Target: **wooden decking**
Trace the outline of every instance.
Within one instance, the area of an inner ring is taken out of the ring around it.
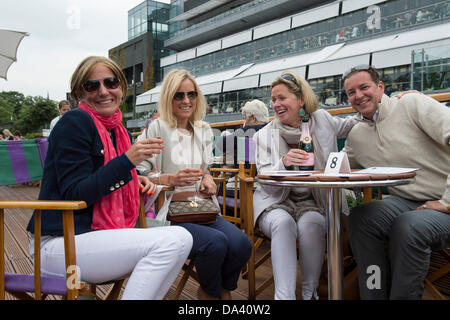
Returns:
[[[21,210],[15,209],[7,212],[14,214],[5,214],[5,245],[6,259],[5,270],[8,272],[14,272],[28,274],[33,274],[33,266],[32,261],[29,256],[29,244],[30,236],[25,230],[32,213],[31,210]],[[39,188],[37,187],[22,185],[17,185],[8,187],[0,186],[0,199],[17,200],[35,200],[38,196]],[[189,279],[181,295],[180,299],[185,300],[195,300],[198,287],[198,283],[194,279]],[[248,282],[241,277],[238,282],[238,288],[232,292],[233,299],[240,300],[246,300],[248,293]],[[257,282],[266,278],[272,274],[272,269],[270,259],[257,269]],[[274,293],[274,287],[273,284],[257,297],[258,300],[272,300]],[[109,291],[110,285],[104,285],[102,286],[97,286],[97,293],[101,298]],[[181,276],[181,272],[178,277],[167,294],[166,299],[170,299]],[[297,297],[301,297],[301,291],[300,272],[298,272],[297,287]],[[431,300],[434,298],[425,290],[423,297],[424,300]],[[262,255],[268,248],[263,246],[256,255]],[[58,299],[58,297],[51,296],[46,299]],[[7,294],[6,299],[13,299],[13,297]]]

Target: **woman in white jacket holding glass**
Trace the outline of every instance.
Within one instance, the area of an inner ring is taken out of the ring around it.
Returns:
[[[326,225],[325,216],[327,209],[327,190],[316,188],[300,188],[259,185],[253,196],[255,225],[271,240],[272,261],[275,284],[275,299],[283,299],[292,300],[296,299],[297,258],[296,245],[298,240],[299,258],[302,281],[302,295],[305,300],[318,299],[317,291],[321,269],[325,253],[326,239]],[[283,170],[296,170],[308,159],[305,151],[298,149],[301,133],[300,125],[303,117],[309,116],[309,126],[314,146],[315,169],[324,169],[330,152],[337,152],[337,138],[345,137],[357,121],[352,117],[345,118],[333,117],[326,110],[320,109],[316,96],[307,82],[299,76],[291,72],[285,72],[271,83],[271,95],[276,118],[255,134],[257,171],[262,174],[265,172]],[[343,201],[343,211],[348,213],[347,202]]]

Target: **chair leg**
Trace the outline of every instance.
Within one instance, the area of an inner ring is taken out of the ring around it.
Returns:
[[[115,282],[114,282],[113,286],[110,290],[106,295],[104,300],[117,300],[119,296],[125,279],[123,279]]]
[[[247,264],[248,266],[247,270],[248,284],[248,290],[249,294],[248,299],[251,300],[255,300],[256,298],[256,290],[255,269],[255,248],[253,248],[252,251],[250,258]]]
[[[33,296],[29,295],[28,293],[22,292],[7,292],[10,294],[20,300],[35,300]]]
[[[184,273],[178,284],[175,292],[172,298],[172,300],[178,300],[185,285],[189,277],[190,276],[194,277],[197,281],[198,279],[193,269],[194,267],[194,261],[192,258],[189,263],[190,264],[184,264],[182,269],[184,270]]]
[[[448,300],[444,295],[440,293],[432,283],[427,279],[424,280],[425,287],[431,294],[435,299],[440,300]]]
[[[97,299],[96,292],[96,285],[94,284],[85,284],[85,286],[81,289],[78,292],[78,300],[95,300]]]

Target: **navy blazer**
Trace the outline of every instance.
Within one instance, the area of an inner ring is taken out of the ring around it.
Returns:
[[[75,235],[91,231],[93,208],[94,204],[105,196],[125,185],[132,180],[131,170],[135,167],[124,154],[119,155],[104,165],[103,146],[95,125],[88,113],[81,109],[75,109],[66,113],[58,122],[50,134],[48,149],[45,161],[42,183],[39,195],[39,200],[81,200],[87,202],[87,208],[75,212]],[[48,235],[59,236],[63,235],[62,214],[60,210],[42,210],[42,235]],[[28,225],[27,230],[34,233],[34,214]]]

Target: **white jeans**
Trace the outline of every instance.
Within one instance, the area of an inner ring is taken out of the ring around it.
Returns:
[[[166,294],[188,256],[192,246],[192,237],[188,231],[181,227],[172,226],[170,227],[159,227],[144,229],[121,229],[94,231],[75,236],[76,258],[77,265],[81,274],[81,280],[93,283],[99,283],[129,277],[122,299],[142,300],[147,299],[162,299]],[[65,276],[64,243],[63,237],[46,237],[41,245],[41,269],[43,275]]]
[[[299,245],[299,259],[302,282],[302,295],[304,300],[309,300],[314,296],[318,300],[317,291],[320,274],[325,254],[326,238],[326,225],[325,218],[320,213],[312,211],[305,212],[297,223],[291,215],[282,209],[275,209],[271,211],[263,213],[258,219],[259,227],[262,232],[271,239],[271,254],[275,286],[275,300],[296,300],[297,263],[296,244],[297,238]]]

